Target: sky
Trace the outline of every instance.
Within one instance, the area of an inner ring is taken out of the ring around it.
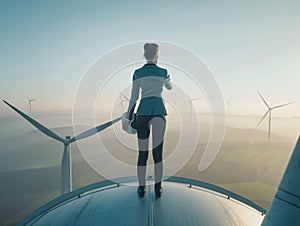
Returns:
[[[40,1],[36,0],[18,1],[0,0],[0,98],[8,100],[22,109],[26,109],[27,97],[38,99],[33,103],[33,110],[37,112],[64,111],[71,113],[74,94],[85,71],[94,60],[113,49],[127,43],[146,40],[160,40],[181,45],[198,55],[209,67],[216,79],[225,101],[231,98],[231,114],[265,114],[266,108],[255,91],[259,90],[271,106],[294,101],[292,105],[274,111],[273,115],[285,117],[300,117],[300,94],[299,90],[300,78],[300,2],[296,0],[278,1],[200,1],[60,1]],[[0,103],[0,116],[12,113],[6,106]],[[128,73],[128,81],[132,75]]]

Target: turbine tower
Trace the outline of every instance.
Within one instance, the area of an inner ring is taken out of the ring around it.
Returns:
[[[261,92],[257,91],[258,94],[266,106],[267,107],[267,111],[266,112],[261,119],[257,125],[258,127],[260,124],[267,115],[269,116],[268,134],[268,141],[270,141],[271,129],[271,114],[273,109],[274,111],[274,109],[282,107],[293,103],[294,102],[290,102],[285,104],[278,105],[273,107],[270,107],[266,101],[260,93]]]
[[[191,118],[192,112],[192,105],[193,103],[191,102],[199,100],[202,98],[194,98],[192,99],[186,100],[185,103],[187,108],[189,108],[190,116]]]
[[[227,114],[229,114],[229,109],[230,111],[232,97],[226,101],[225,100],[225,104],[227,104]]]
[[[94,128],[92,128],[77,135],[73,137],[67,136],[64,138],[60,136],[37,121],[24,113],[9,103],[4,100],[2,101],[6,104],[20,115],[35,127],[43,133],[48,136],[56,140],[61,142],[64,146],[64,150],[62,159],[61,168],[61,193],[62,195],[71,191],[72,191],[72,176],[71,161],[70,144],[74,142],[75,141],[86,138],[95,134],[105,129],[113,124],[117,122],[122,118],[120,117],[115,119],[111,121],[105,123]]]
[[[31,114],[32,106],[32,104],[30,104],[34,101],[36,101],[36,99],[31,99],[27,96],[28,101],[29,113],[30,114]]]
[[[120,91],[119,90],[120,97],[121,101],[120,99],[120,104],[118,105],[121,105],[121,110],[123,115],[123,102],[129,102],[130,101],[128,97]]]

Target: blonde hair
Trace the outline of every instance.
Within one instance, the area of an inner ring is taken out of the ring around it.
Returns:
[[[159,47],[156,43],[148,43],[144,44],[144,57],[149,61],[157,60],[158,57]]]

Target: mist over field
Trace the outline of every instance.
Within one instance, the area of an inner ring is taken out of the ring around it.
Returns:
[[[218,155],[210,167],[202,173],[198,172],[198,166],[210,134],[211,125],[210,114],[199,114],[200,133],[197,147],[193,155],[187,163],[176,175],[208,182],[226,188],[243,196],[267,209],[279,183],[298,136],[299,128],[295,125],[300,125],[299,118],[273,118],[273,124],[274,132],[271,137],[271,142],[267,142],[267,133],[264,129],[268,126],[262,124],[259,128],[255,128],[260,116],[246,116],[228,115],[225,137]],[[11,224],[18,221],[37,208],[58,196],[60,192],[60,168],[63,149],[63,145],[39,132],[24,120],[17,116],[0,118],[0,178],[1,182],[0,193],[0,225]],[[130,165],[135,166],[137,155],[136,151],[129,150],[120,140],[126,133],[118,133],[119,138],[115,135],[121,126],[118,122],[113,128],[109,128],[98,135],[107,149],[116,159]],[[71,145],[73,174],[73,190],[104,179],[101,175],[97,174],[84,160],[75,142]],[[40,115],[32,115],[45,125],[50,127],[58,134],[62,136],[73,135],[71,116],[66,114]],[[164,158],[170,156],[175,148],[180,137],[180,124],[174,117],[170,116],[167,129],[164,152]],[[149,160],[149,168],[152,161],[150,155]]]

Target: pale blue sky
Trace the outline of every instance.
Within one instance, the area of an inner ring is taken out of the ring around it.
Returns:
[[[35,104],[36,111],[71,110],[73,97],[78,83],[86,68],[97,58],[111,49],[129,42],[144,40],[161,40],[177,43],[190,49],[203,59],[213,71],[225,99],[233,98],[231,112],[238,114],[264,114],[265,107],[256,93],[257,88],[272,105],[295,101],[293,105],[278,110],[274,115],[283,116],[300,116],[300,94],[299,90],[300,78],[300,2],[296,0],[278,1],[160,1],[36,1],[2,1],[0,3],[0,79],[0,98],[8,100],[25,109],[27,96],[39,99]],[[10,112],[1,103],[0,114]]]

